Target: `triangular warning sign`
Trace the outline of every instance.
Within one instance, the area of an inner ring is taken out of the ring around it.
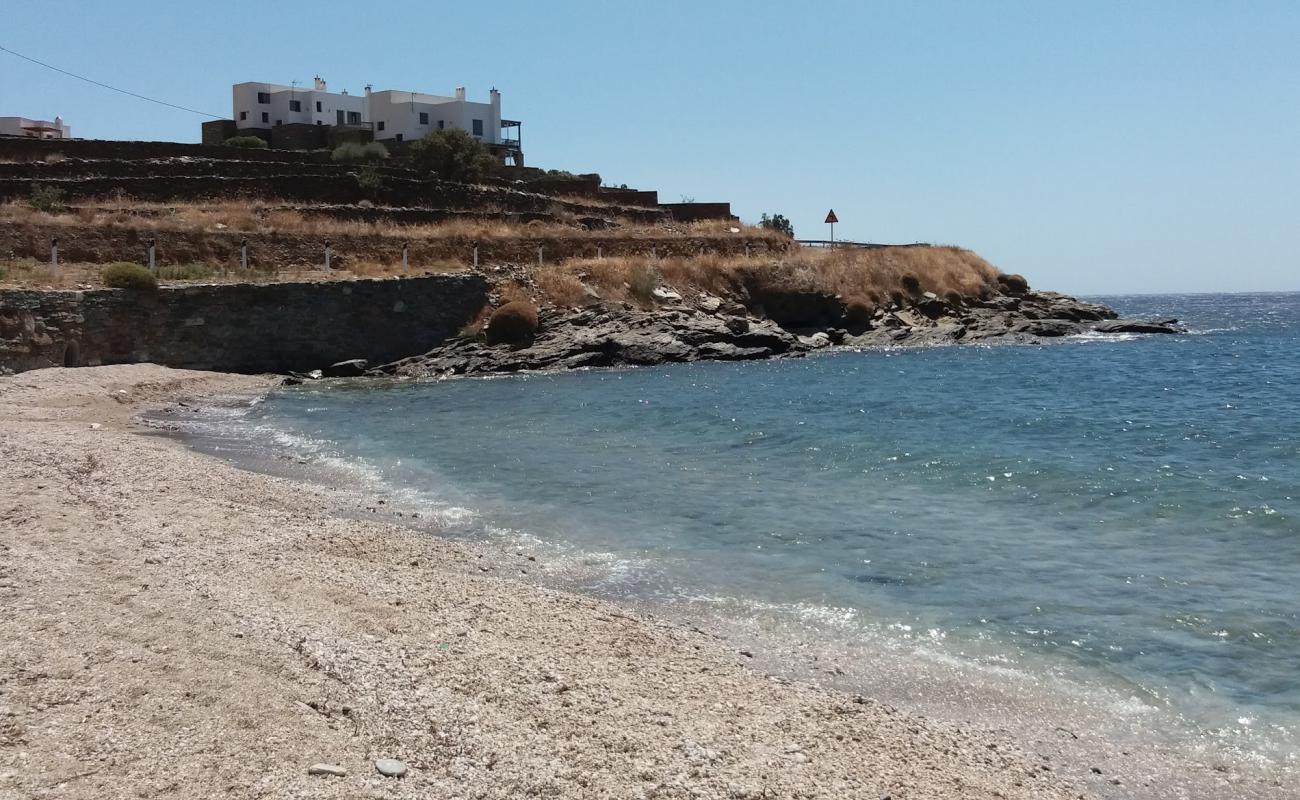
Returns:
[[[831,224],[838,223],[839,221],[833,209],[831,209],[826,216],[825,223]]]

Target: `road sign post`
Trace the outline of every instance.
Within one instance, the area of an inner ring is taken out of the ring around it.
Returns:
[[[830,241],[832,248],[834,244],[834,224],[839,221],[833,209],[830,209],[826,217],[825,223],[830,225]]]

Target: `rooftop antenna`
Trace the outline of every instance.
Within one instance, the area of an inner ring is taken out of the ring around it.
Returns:
[[[291,99],[296,99],[296,88],[299,83],[299,81],[295,79],[291,81]]]

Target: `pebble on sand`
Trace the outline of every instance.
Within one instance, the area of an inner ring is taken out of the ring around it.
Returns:
[[[318,763],[310,766],[307,771],[309,775],[333,777],[342,777],[346,776],[346,769],[340,766],[322,763]]]
[[[389,777],[401,777],[405,775],[407,771],[407,767],[402,761],[395,759],[379,759],[375,761],[375,766],[378,772],[383,775]]]

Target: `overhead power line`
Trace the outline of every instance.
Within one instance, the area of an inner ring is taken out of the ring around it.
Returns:
[[[216,119],[222,119],[221,115],[213,114],[167,102],[113,86],[63,69],[17,52],[0,45],[0,50],[37,65],[88,83],[135,98],[167,107]]]

